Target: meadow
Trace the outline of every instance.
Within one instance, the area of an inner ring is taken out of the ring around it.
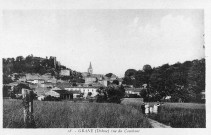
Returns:
[[[162,123],[175,128],[205,128],[206,126],[206,111],[205,104],[189,103],[163,103],[165,104],[161,105],[161,109],[159,113],[157,114],[150,114],[148,117]],[[122,104],[130,106],[137,109],[137,110],[141,111],[141,104],[144,103],[137,99],[136,101],[133,99],[125,99],[127,100],[123,100]],[[150,105],[151,106],[155,104],[156,103],[149,103]]]
[[[34,101],[34,112],[35,128],[150,128],[151,126],[147,119],[143,116],[144,115],[133,107],[124,105],[107,103],[77,103],[66,101],[59,102],[49,101]],[[22,100],[3,99],[3,128],[24,128],[23,117]]]

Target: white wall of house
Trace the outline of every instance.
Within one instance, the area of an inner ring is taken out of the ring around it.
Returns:
[[[101,84],[102,84],[102,85],[107,87],[107,80],[103,80],[98,82]]]
[[[60,73],[60,75],[65,76],[69,76],[70,74],[70,70],[64,69],[66,70],[61,70]]]
[[[128,91],[125,92],[128,94],[135,94],[140,95],[140,92]]]
[[[83,97],[87,97],[88,93],[91,92],[92,93],[91,97],[93,97],[97,95],[98,94],[97,89],[99,88],[89,87],[71,87],[69,88],[65,88],[65,90],[72,91],[81,91],[79,92],[84,93]]]
[[[33,84],[37,84],[38,82],[38,80],[33,80],[32,82]]]
[[[120,80],[119,85],[122,85],[122,82]]]

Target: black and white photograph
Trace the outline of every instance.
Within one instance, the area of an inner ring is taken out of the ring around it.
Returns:
[[[29,128],[33,132],[34,129],[63,129],[70,134],[74,134],[73,130],[78,128],[77,132],[90,133],[105,133],[103,134],[123,132],[127,134],[137,133],[142,134],[138,129],[147,128],[168,128],[169,130],[173,128],[197,128],[207,129],[207,91],[206,87],[207,65],[206,44],[205,39],[206,35],[205,18],[205,10],[201,8],[146,8],[131,9],[129,8],[107,8],[102,9],[90,8],[76,8],[74,9],[5,9],[1,10],[1,17],[2,33],[3,37],[1,41],[2,77],[2,126],[3,130],[18,129],[24,130]]]

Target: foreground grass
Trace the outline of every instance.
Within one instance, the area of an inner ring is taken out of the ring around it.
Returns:
[[[129,106],[120,105],[116,104],[82,103],[62,102],[50,102],[34,101],[34,116],[36,128],[141,128],[139,127],[147,128],[151,127],[147,119],[137,110]],[[3,128],[24,128],[23,117],[23,112],[22,107],[21,100],[7,100],[9,99],[3,101]]]
[[[205,128],[206,126],[206,113],[205,109],[187,108],[181,108],[177,107],[175,108],[167,106],[161,106],[161,110],[159,114],[157,115],[153,115],[155,114],[150,115],[149,117],[160,122],[172,126],[170,127],[181,128]]]
[[[164,124],[168,125],[172,127],[179,128],[205,128],[206,126],[206,115],[205,104],[189,103],[163,103],[165,104],[161,105],[161,110],[157,115],[153,114],[150,114],[149,117]],[[135,108],[141,112],[141,106],[142,102],[138,102],[138,100],[134,101],[134,99],[128,99],[123,102],[124,105],[132,106],[131,107]],[[156,103],[150,103],[150,106],[152,106]]]

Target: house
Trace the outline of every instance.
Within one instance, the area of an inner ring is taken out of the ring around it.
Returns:
[[[92,84],[96,82],[103,81],[100,83],[104,83],[105,85],[105,82],[103,82],[104,78],[104,75],[100,74],[93,74],[93,70],[91,62],[90,63],[89,67],[87,71],[88,72],[83,72],[82,75],[85,81],[85,84]]]
[[[34,91],[37,95],[38,97],[44,95],[45,95],[45,93],[51,90],[51,88],[43,87],[36,87]],[[31,86],[31,88],[32,88],[32,87]]]
[[[34,84],[41,84],[45,83],[45,80],[41,79],[33,79],[35,80],[30,79],[26,81],[26,82]]]
[[[65,90],[51,90],[45,93],[46,97],[47,96],[49,95],[56,98],[68,100],[73,99],[73,93],[69,91]]]
[[[70,91],[73,95],[73,99],[77,98],[81,95],[81,91]]]
[[[145,90],[147,88],[147,84],[143,84],[142,86]]]
[[[72,86],[72,87],[65,88],[65,90],[72,91],[80,91],[78,92],[83,93],[83,97],[86,98],[90,92],[91,96],[91,97],[95,97],[98,93],[97,90],[100,88],[98,87],[91,86],[87,87],[82,86],[84,87],[76,87]]]
[[[41,84],[45,83],[45,80],[43,79],[37,79],[33,81],[37,83],[39,84]]]
[[[63,69],[60,71],[60,75],[63,76],[70,76],[70,70],[68,69]]]
[[[51,83],[57,83],[57,79],[54,77],[47,79],[46,82]]]
[[[201,98],[202,102],[205,102],[206,99],[205,94],[205,90],[202,90],[201,94]]]
[[[46,96],[44,95],[40,95],[40,97],[39,95],[37,99],[41,101],[45,101],[44,100]]]
[[[96,77],[88,76],[89,77],[85,77],[85,83],[87,84],[91,84],[97,81],[97,78]]]
[[[34,80],[30,79],[25,81],[28,83],[31,83],[32,84]]]
[[[56,83],[55,86],[61,89],[66,89],[64,88],[72,87],[72,84],[67,82],[62,82],[64,83]]]
[[[130,97],[132,95],[140,96],[140,92],[142,91],[142,88],[125,88],[125,90],[126,96]]]
[[[108,81],[106,80],[101,80],[97,82],[101,83],[100,84],[106,87],[108,86]]]

